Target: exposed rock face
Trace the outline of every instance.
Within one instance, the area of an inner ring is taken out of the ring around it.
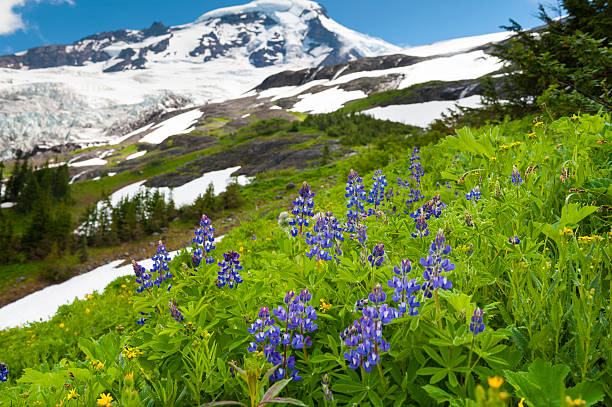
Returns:
[[[23,68],[36,69],[63,66],[82,66],[87,62],[95,63],[102,62],[112,59],[110,54],[103,49],[115,43],[121,42],[129,44],[138,43],[150,37],[157,37],[168,33],[170,29],[159,22],[154,22],[151,27],[138,31],[121,30],[90,35],[69,45],[50,45],[33,48],[22,53],[0,56],[0,67],[19,69]],[[131,55],[124,49],[120,54],[119,58],[130,57],[137,52],[133,50]],[[162,46],[154,45],[146,48],[161,50]],[[124,68],[130,65],[124,63]]]
[[[405,66],[409,66],[430,58],[396,54],[376,57],[367,57],[352,61],[328,66],[304,69],[297,71],[286,71],[270,76],[255,88],[257,92],[276,87],[293,86],[298,86],[316,80],[331,80],[352,73],[388,69]]]

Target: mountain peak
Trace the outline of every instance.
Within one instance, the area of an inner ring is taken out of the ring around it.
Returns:
[[[327,17],[327,12],[323,6],[316,2],[308,0],[257,0],[241,5],[222,8],[210,11],[198,18],[197,22],[203,22],[211,19],[224,17],[225,16],[257,12],[272,16],[276,13],[289,13],[302,18],[306,17],[306,19],[311,18],[319,14]]]

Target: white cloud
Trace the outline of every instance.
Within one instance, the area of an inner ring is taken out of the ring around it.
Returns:
[[[19,30],[26,30],[26,25],[21,15],[15,10],[23,6],[27,3],[39,3],[44,1],[49,2],[52,4],[59,4],[66,3],[74,6],[73,0],[0,0],[0,35],[4,35],[11,34]]]

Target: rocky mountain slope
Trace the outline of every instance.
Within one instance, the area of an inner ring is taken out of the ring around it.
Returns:
[[[163,128],[141,142],[158,143],[169,135],[189,132],[198,111],[205,111],[206,104],[254,96],[262,105],[307,113],[331,112],[352,101],[362,99],[378,92],[407,88],[416,84],[438,81],[433,92],[421,90],[419,99],[403,99],[402,103],[445,101],[432,107],[425,105],[426,115],[400,108],[400,115],[369,111],[380,117],[422,126],[456,101],[461,104],[478,104],[481,89],[473,80],[499,70],[499,61],[489,54],[492,43],[506,40],[509,34],[501,33],[451,40],[425,46],[404,49],[353,31],[334,22],[320,4],[307,0],[256,0],[248,4],[211,11],[189,24],[167,27],[159,22],[144,30],[122,30],[92,35],[68,45],[45,46],[10,55],[0,56],[0,159],[10,158],[17,149],[28,151],[45,149],[60,145],[79,146],[115,144],[145,130]],[[164,125],[165,118],[190,108],[195,110]]]
[[[158,22],[144,30],[121,30],[88,36],[70,45],[55,45],[39,47],[11,55],[0,56],[0,110],[0,150],[8,152],[17,148],[28,150],[40,144],[107,142],[144,124],[154,114],[181,107],[237,97],[270,75],[284,70],[341,63],[359,58],[397,52],[401,49],[378,39],[372,38],[344,27],[329,18],[325,9],[317,3],[305,0],[257,0],[247,4],[208,12],[192,23],[169,28]]]

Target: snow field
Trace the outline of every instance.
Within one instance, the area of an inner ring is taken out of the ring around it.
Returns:
[[[421,127],[426,127],[432,122],[442,116],[442,113],[454,108],[456,104],[460,106],[473,108],[481,106],[481,96],[476,95],[452,101],[433,101],[421,103],[398,105],[393,105],[365,110],[360,113],[365,114],[381,120],[388,120]]]
[[[164,121],[154,127],[153,126],[153,131],[141,138],[139,142],[154,144],[159,144],[169,137],[173,135],[191,132],[191,131],[195,129],[195,122],[202,116],[202,112],[198,108],[190,111],[180,114]]]

